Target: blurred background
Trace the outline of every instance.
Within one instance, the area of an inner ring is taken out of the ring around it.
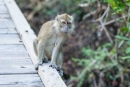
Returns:
[[[57,14],[67,13],[74,16],[75,20],[75,27],[76,25],[75,31],[72,35],[68,37],[64,44],[64,59],[63,68],[64,74],[63,78],[68,87],[130,87],[130,38],[129,40],[130,34],[130,17],[129,19],[130,13],[129,15],[130,9],[130,0],[16,0],[16,1],[32,28],[36,34],[37,35],[43,23],[44,23],[55,18]]]

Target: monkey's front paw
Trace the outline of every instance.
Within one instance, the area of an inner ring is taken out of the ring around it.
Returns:
[[[56,65],[49,65],[49,67],[53,67],[52,68],[57,70],[58,68],[58,66]]]
[[[38,70],[39,65],[43,65],[41,63],[37,63],[35,66],[35,70]]]
[[[61,68],[58,72],[61,77],[63,76],[63,70]]]
[[[48,63],[48,59],[46,57],[43,61],[43,63]]]

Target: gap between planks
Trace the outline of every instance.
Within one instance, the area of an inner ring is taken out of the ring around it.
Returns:
[[[3,35],[1,34],[6,35],[4,34],[9,35],[15,34],[16,36],[18,34],[16,30],[14,29],[5,29],[7,28],[3,29],[4,28],[0,29],[0,35]]]
[[[15,34],[0,34],[0,38],[1,36],[0,40],[0,44],[23,44],[22,40],[20,39],[19,35]]]
[[[38,74],[35,72],[31,72],[33,73],[0,73],[0,75],[28,75],[32,74],[33,75]]]
[[[19,44],[17,45],[12,44],[6,45],[2,45],[1,43],[0,48],[0,57],[29,57],[27,52],[24,46]]]
[[[22,74],[20,75],[0,75],[0,87],[4,87],[2,86],[9,87],[44,87],[40,80],[39,76],[36,74],[28,74],[24,75],[26,74]]]
[[[18,73],[16,74],[21,73],[29,73],[27,74],[32,73],[36,73],[34,74],[38,73],[36,72],[32,63],[32,62],[29,57],[13,57],[9,56],[11,57],[0,57],[0,61],[1,59],[0,64],[0,74],[9,74],[13,73],[11,74]]]

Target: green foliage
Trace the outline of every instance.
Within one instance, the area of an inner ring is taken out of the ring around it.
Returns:
[[[129,54],[130,52],[130,47],[127,47],[126,50],[126,54]]]
[[[104,0],[104,2],[106,2],[110,4],[112,8],[113,9],[118,13],[119,13],[125,10],[126,8],[127,10],[127,5],[129,8],[130,4],[130,0]]]
[[[124,36],[118,35],[115,36],[117,39],[126,40],[130,41],[130,39]]]
[[[124,26],[121,28],[117,34],[114,39],[115,43],[112,44],[108,43],[105,44],[99,47],[95,50],[91,49],[90,47],[84,48],[83,47],[82,51],[84,55],[84,58],[73,58],[73,61],[77,63],[79,66],[83,67],[83,69],[80,75],[77,76],[79,82],[77,86],[78,87],[82,87],[82,83],[83,84],[86,78],[89,83],[89,84],[93,84],[93,77],[95,77],[95,72],[105,73],[106,79],[109,80],[114,80],[119,79],[125,76],[122,74],[125,73],[127,75],[129,75],[130,59],[130,40],[128,36],[129,36],[130,28],[130,22],[129,16],[126,18],[128,19],[121,19],[118,21],[122,21],[121,23],[125,22]],[[120,13],[123,17],[125,13],[127,16],[129,12],[130,8],[130,0],[102,0],[107,3],[111,6],[114,11],[115,9],[115,13]],[[129,84],[130,83],[125,80],[124,83],[125,83],[124,86]],[[112,75],[111,71],[115,73],[114,76]],[[110,84],[107,85],[110,86]]]
[[[55,5],[52,7],[53,6],[48,6],[48,3],[42,5],[42,8],[45,8],[41,10],[43,11],[41,12],[45,14],[45,15],[52,16],[63,13],[66,13],[64,12],[68,13],[72,13],[74,11],[78,14],[79,14],[83,11],[81,10],[75,10],[79,7],[77,7],[79,3],[80,3],[86,0],[73,0],[69,1],[71,0],[67,0],[61,1],[63,0],[57,0],[56,4],[57,2],[58,4],[59,5]]]
[[[130,56],[124,56],[126,57],[121,57],[123,60],[128,59],[130,58]]]
[[[112,44],[108,43],[107,43],[102,46],[98,48],[96,49],[98,50],[94,50],[89,47],[85,48],[82,49],[82,51],[85,56],[85,57],[81,59],[75,58],[73,58],[73,61],[77,62],[79,66],[83,66],[82,67],[84,66],[84,68],[80,75],[77,78],[79,79],[79,83],[78,83],[77,87],[82,87],[82,83],[84,82],[84,79],[88,79],[88,82],[89,80],[91,84],[93,79],[93,78],[89,76],[94,75],[94,72],[92,71],[100,71],[107,74],[106,76],[110,79],[115,79],[120,77],[118,76],[119,77],[114,77],[110,74],[112,73],[108,73],[106,72],[110,72],[108,71],[115,68],[118,69],[118,71],[115,73],[118,73],[117,76],[119,73],[118,74],[119,69],[124,66],[121,66],[117,59],[115,58],[116,54],[115,48],[113,48],[112,47]],[[109,48],[112,48],[112,49],[108,51]],[[85,77],[89,77],[90,78],[85,78]],[[124,58],[125,57],[121,58],[124,59]],[[128,51],[129,53],[129,48]],[[118,67],[120,66],[120,68]],[[121,72],[123,72],[122,70]]]

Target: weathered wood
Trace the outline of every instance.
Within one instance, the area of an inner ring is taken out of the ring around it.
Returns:
[[[38,72],[43,82],[46,87],[53,87],[51,86],[56,87],[66,87],[65,83],[63,81],[56,70],[51,68],[50,66],[49,68],[49,63],[45,64],[43,64],[43,65],[39,67]],[[23,43],[24,43],[29,53],[31,58],[32,58],[34,64],[38,63],[37,62],[37,57],[34,52],[33,45],[33,41],[35,37],[35,36],[31,34],[25,34],[27,33],[23,34],[22,40],[23,38]],[[29,38],[24,38],[27,37]]]
[[[0,34],[17,34],[17,31],[14,29],[0,29]]]
[[[0,0],[0,5],[4,5],[4,4],[3,0]]]
[[[37,73],[36,70],[35,70],[31,60],[30,61],[30,57],[11,57],[7,56],[9,57],[0,57],[0,75],[15,74],[21,74],[21,73],[25,74],[29,74],[34,73],[32,74],[36,73],[35,74]]]
[[[36,84],[32,85],[34,84],[31,85],[30,83],[22,84],[17,84],[9,85],[11,84],[4,85],[0,85],[0,87],[44,87],[41,82],[37,82],[41,84],[35,85]]]
[[[30,59],[27,52],[25,48],[20,40],[19,35],[18,35],[16,30],[14,29],[15,27],[13,22],[10,18],[9,14],[4,14],[9,12],[6,10],[8,9],[4,6],[5,5],[1,6],[1,1],[3,0],[0,0],[0,87],[43,87],[43,82],[42,84],[41,80],[37,74],[36,70],[35,70],[31,60]],[[10,1],[9,3],[11,3]],[[17,13],[16,11],[15,13]]]
[[[8,13],[8,11],[5,5],[0,5],[0,13]],[[1,3],[2,3],[2,2],[1,1]]]
[[[44,87],[40,80],[40,79],[37,74],[21,74],[19,75],[0,75],[0,87]]]
[[[0,19],[0,28],[6,28],[10,29],[15,28],[14,24],[12,20],[13,19]]]
[[[9,19],[10,17],[11,16],[7,13],[2,13],[4,14],[0,13],[0,19]]]
[[[29,57],[27,52],[24,46],[22,45],[0,45],[0,57]]]
[[[0,44],[23,44],[19,37],[19,35],[11,35],[7,34],[1,35],[0,33]]]
[[[19,84],[9,85],[11,84],[4,85],[0,85],[0,87],[40,87],[44,87],[41,82],[39,85],[33,85],[32,83],[32,86],[29,82],[29,84],[27,83],[25,84]],[[43,86],[41,86],[41,85],[42,85]]]
[[[17,31],[19,32],[22,37],[21,37],[26,48],[29,53],[30,56],[34,64],[38,63],[37,62],[37,57],[34,52],[33,45],[33,40],[37,37],[33,34],[35,33],[32,31],[25,18],[22,14],[18,7],[14,1],[15,0],[5,0],[5,3],[9,11],[11,16],[13,19],[16,26]],[[66,86],[62,79],[59,75],[57,71],[54,69],[53,69],[46,65],[44,66],[45,65],[41,66],[40,66],[38,70],[38,73],[42,80],[45,86],[46,87],[66,87]],[[23,26],[23,25],[24,25],[24,29]],[[25,24],[21,24],[23,23]],[[15,13],[16,12],[18,13]],[[26,32],[27,31],[29,32]]]
[[[14,1],[15,0],[4,0],[5,3],[7,7],[12,18],[13,19],[16,26],[16,27],[20,27],[23,29],[18,29],[18,32],[23,33],[27,31],[30,33],[35,33],[29,29],[31,29],[30,25],[28,25],[28,23],[22,13],[19,9],[19,8]],[[17,24],[18,24],[18,25],[17,26]]]

